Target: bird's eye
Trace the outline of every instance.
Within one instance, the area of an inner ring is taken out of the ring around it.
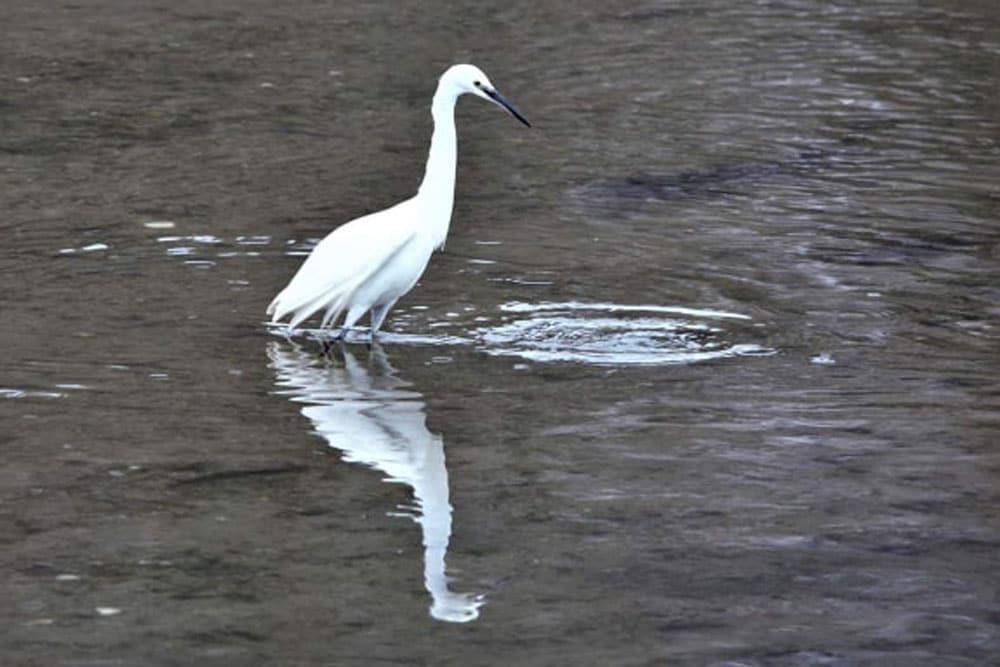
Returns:
[[[481,87],[481,82],[478,80],[477,80],[473,82],[473,85],[478,88]]]

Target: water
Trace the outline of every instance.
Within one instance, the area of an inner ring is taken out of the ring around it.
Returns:
[[[417,664],[980,665],[1000,654],[997,599],[1000,270],[1000,120],[995,73],[1000,65],[1000,23],[992,3],[550,3],[365,5],[241,2],[160,5],[108,1],[79,7],[8,7],[0,47],[0,175],[4,200],[0,401],[2,425],[3,664]],[[457,109],[461,150],[455,217],[447,248],[391,316],[381,349],[352,344],[323,360],[308,335],[289,343],[263,326],[263,310],[315,241],[336,223],[407,197],[418,184],[431,124],[426,108],[438,72],[459,59],[477,62],[536,125],[529,131],[487,104],[464,100]]]

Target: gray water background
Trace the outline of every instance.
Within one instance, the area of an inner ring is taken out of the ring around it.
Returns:
[[[1000,18],[992,2],[508,2],[504,3],[106,2],[5,4],[0,46],[0,305],[0,345],[0,540],[6,592],[0,605],[0,657],[8,665],[592,664],[597,665],[986,665],[1000,653],[997,561],[1000,392]],[[476,62],[534,123],[531,131],[479,100],[460,102],[457,206],[447,247],[390,317],[381,351],[353,344],[330,360],[267,333],[262,311],[314,242],[339,223],[410,196],[419,181],[430,131],[429,100],[439,72],[458,60]],[[446,558],[450,589],[479,605],[464,624],[434,619],[424,569],[429,561],[412,488],[344,455],[303,409],[356,399],[406,407],[408,430],[391,437],[443,452],[451,523]]]

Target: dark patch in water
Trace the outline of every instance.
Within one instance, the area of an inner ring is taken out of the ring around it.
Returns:
[[[303,465],[288,463],[276,463],[278,464],[250,467],[234,467],[208,471],[199,473],[192,476],[175,479],[175,484],[196,484],[244,478],[251,478],[292,473],[300,473],[306,471],[307,467]]]
[[[666,20],[675,20],[687,18],[704,16],[710,12],[709,8],[699,7],[670,7],[653,6],[649,7],[642,7],[629,11],[622,12],[614,15],[615,20],[630,22],[640,22]]]
[[[813,151],[801,153],[793,158],[782,161],[757,161],[723,165],[697,170],[687,170],[671,174],[641,173],[620,178],[605,179],[588,184],[584,189],[600,196],[637,200],[654,200],[671,201],[701,196],[727,193],[731,191],[726,185],[761,179],[778,175],[798,175],[818,168],[828,164],[828,156],[825,152]]]

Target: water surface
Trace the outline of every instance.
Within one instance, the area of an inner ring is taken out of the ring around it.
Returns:
[[[1000,66],[1000,23],[992,3],[902,2],[386,4],[223,2],[105,2],[7,7],[0,49],[0,176],[4,203],[0,385],[2,540],[8,586],[2,607],[4,665],[416,664],[981,665],[999,654],[996,562],[1000,408],[1000,117],[995,74]],[[380,350],[353,343],[326,359],[307,335],[288,343],[263,325],[263,309],[313,245],[336,224],[410,196],[419,180],[430,130],[429,98],[440,70],[463,59],[478,63],[536,126],[530,131],[488,105],[464,99],[457,110],[461,150],[455,218],[447,247],[390,317]]]

